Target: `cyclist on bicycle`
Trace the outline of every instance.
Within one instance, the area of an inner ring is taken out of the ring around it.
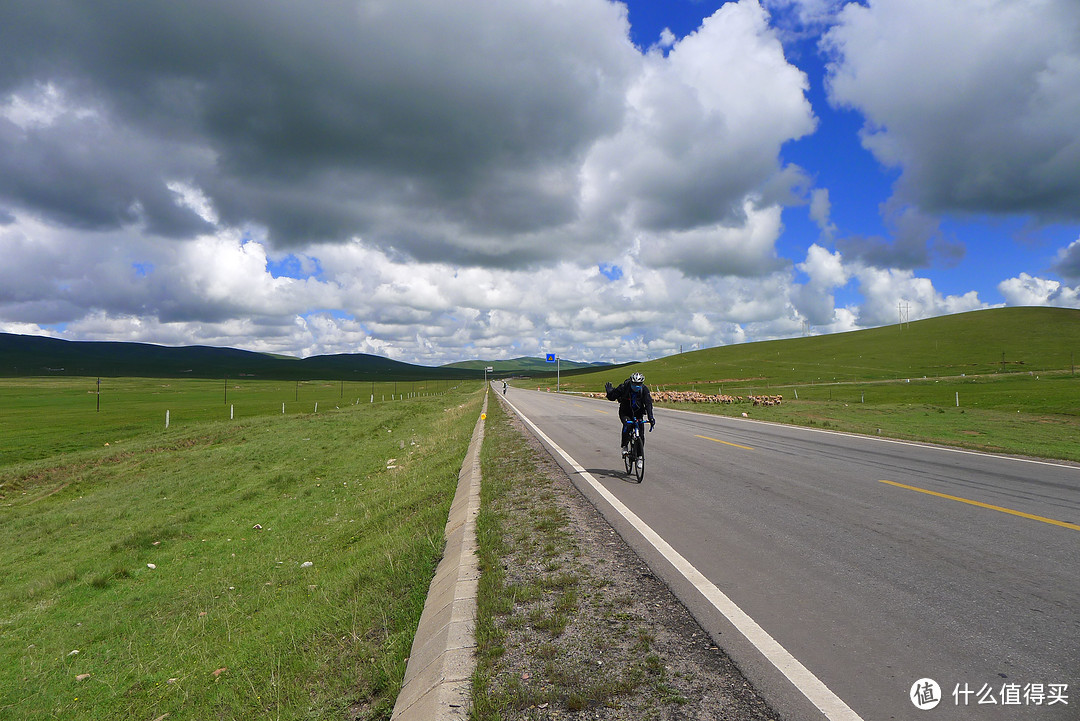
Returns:
[[[644,382],[644,374],[636,372],[617,387],[613,387],[610,382],[605,383],[606,395],[609,401],[619,401],[619,415],[622,422],[622,430],[621,443],[623,456],[628,455],[628,446],[631,426],[626,422],[631,419],[640,420],[647,415],[651,431],[655,424],[655,419],[653,413],[653,404],[649,388]]]

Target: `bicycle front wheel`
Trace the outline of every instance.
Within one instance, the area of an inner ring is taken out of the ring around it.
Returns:
[[[645,458],[643,444],[639,437],[635,442],[636,453],[632,455],[636,455],[636,461],[634,465],[634,470],[638,483],[641,483],[643,479],[645,466]]]

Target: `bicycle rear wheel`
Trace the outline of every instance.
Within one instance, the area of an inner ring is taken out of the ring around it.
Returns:
[[[634,452],[633,454],[634,445],[632,441],[629,446],[629,452],[623,458],[626,472],[629,476],[633,472],[634,464]]]
[[[645,457],[642,439],[640,437],[634,440],[635,451],[637,451],[632,455],[636,456],[636,461],[634,465],[634,470],[638,483],[641,483],[643,479],[645,466]]]

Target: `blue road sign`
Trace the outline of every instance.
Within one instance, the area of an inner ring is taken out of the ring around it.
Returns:
[[[553,363],[554,363],[556,359],[555,354],[551,353],[550,353],[546,355],[546,362]]]

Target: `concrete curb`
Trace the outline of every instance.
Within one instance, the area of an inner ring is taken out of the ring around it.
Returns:
[[[446,543],[443,557],[436,570],[418,626],[402,686],[392,714],[392,721],[444,721],[467,718],[471,696],[471,677],[476,665],[475,648],[476,603],[479,574],[476,546],[475,520],[480,507],[480,450],[484,433],[484,420],[482,416],[477,422],[459,477],[458,487],[450,509],[445,531]],[[487,410],[487,397],[485,393],[483,413]]]

